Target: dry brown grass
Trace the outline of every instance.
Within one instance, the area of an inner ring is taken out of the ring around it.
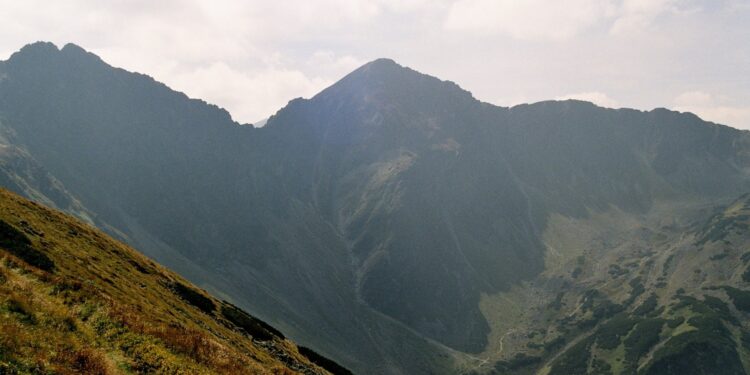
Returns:
[[[20,343],[26,341],[27,338],[24,330],[15,322],[2,322],[0,325],[0,352],[5,353],[13,353],[18,348]]]
[[[279,367],[272,369],[271,373],[275,375],[291,375],[296,374],[295,372],[285,367]]]
[[[163,342],[165,346],[174,352],[188,356],[197,362],[223,373],[232,374],[246,372],[251,365],[243,355],[222,345],[210,336],[198,330],[187,328],[179,324],[164,324],[156,325],[146,323],[142,318],[142,312],[138,311],[133,307],[118,305],[110,302],[109,315],[113,320],[126,327],[133,332],[154,337]]]
[[[107,375],[115,373],[106,358],[102,353],[96,350],[88,348],[81,348],[74,350],[62,350],[54,358],[55,362],[63,365],[60,371],[61,374],[77,374],[100,375]]]
[[[0,219],[27,234],[34,247],[48,256],[56,266],[52,272],[41,270],[0,249],[0,356],[5,355],[3,360],[21,373],[104,374],[122,373],[121,368],[151,373],[199,374],[293,374],[278,358],[239,331],[229,328],[211,313],[206,313],[182,299],[168,286],[178,282],[199,291],[187,281],[104,234],[67,216],[22,199],[0,189]],[[273,344],[289,358],[318,371],[324,373],[297,353],[292,342],[278,341]],[[217,306],[221,302],[201,292]]]

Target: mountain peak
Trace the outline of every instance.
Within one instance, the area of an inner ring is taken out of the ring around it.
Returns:
[[[407,69],[392,59],[388,58],[378,58],[367,63],[360,67],[358,70],[362,69],[367,70],[388,70]]]
[[[400,64],[396,63],[393,59],[384,57],[382,57],[371,61],[365,65],[380,64],[385,64],[396,65],[400,66]]]
[[[365,64],[353,71],[331,86],[316,95],[314,99],[319,99],[335,97],[364,98],[371,98],[389,99],[415,97],[425,98],[448,93],[468,99],[474,100],[471,94],[450,81],[444,81],[401,65],[389,58],[379,58]]]
[[[60,63],[61,59],[77,63],[102,63],[101,58],[77,45],[70,43],[65,44],[62,49],[58,48],[53,42],[40,41],[34,43],[28,44],[10,56],[8,61],[19,65],[30,66],[50,66]]]
[[[23,47],[18,51],[12,54],[9,60],[14,60],[30,58],[37,58],[49,56],[53,54],[59,53],[59,49],[54,43],[42,41],[32,43],[28,44]]]
[[[61,50],[61,52],[65,53],[74,54],[92,54],[83,48],[75,44],[71,43],[68,43],[64,45],[64,46]]]
[[[378,58],[367,63],[356,69],[340,81],[343,81],[350,77],[354,77],[362,79],[381,79],[404,78],[428,77],[437,80],[437,78],[429,76],[399,64],[391,58]]]
[[[18,52],[39,51],[45,51],[56,52],[60,50],[54,43],[46,41],[38,41],[36,42],[30,43],[21,48]]]

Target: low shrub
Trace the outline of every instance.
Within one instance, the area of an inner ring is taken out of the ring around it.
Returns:
[[[741,290],[731,287],[726,286],[724,289],[730,298],[737,309],[744,312],[750,312],[750,292]]]
[[[628,336],[624,342],[626,351],[625,357],[627,361],[635,365],[642,357],[646,355],[651,348],[659,342],[659,336],[662,328],[665,322],[663,319],[647,319],[638,323],[633,330]]]
[[[309,361],[321,367],[335,375],[351,375],[352,372],[332,360],[325,357],[306,347],[300,346],[298,348],[299,353],[306,357]]]
[[[667,321],[667,323],[668,327],[672,329],[676,328],[684,323],[685,319],[684,317],[680,316],[675,318],[674,318]]]
[[[54,270],[54,263],[47,255],[33,247],[29,238],[23,233],[4,221],[0,220],[0,248],[7,250],[8,252],[32,266],[50,272]]]
[[[216,309],[216,305],[213,300],[207,297],[190,287],[175,281],[170,284],[170,289],[183,300],[196,307],[205,313],[211,315]]]
[[[226,302],[221,306],[221,313],[224,318],[254,338],[259,340],[266,341],[271,340],[274,336],[284,340],[285,338],[282,333],[266,323],[248,314],[244,311],[233,305]]]
[[[17,316],[20,322],[31,325],[36,324],[36,319],[33,313],[27,304],[19,299],[13,297],[2,304],[3,309]]]
[[[57,355],[56,361],[63,363],[69,368],[81,374],[94,375],[105,375],[110,374],[110,370],[104,355],[97,351],[86,348],[81,349],[60,351]]]
[[[590,349],[593,343],[593,339],[591,337],[587,337],[576,344],[560,355],[551,365],[550,375],[570,375],[587,374],[589,361],[591,356]]]
[[[620,345],[621,339],[627,335],[638,321],[638,319],[630,318],[625,313],[620,313],[605,323],[597,330],[595,334],[597,345],[600,349],[611,350],[616,348]]]
[[[654,311],[657,306],[657,295],[651,294],[642,304],[635,309],[633,313],[640,316],[644,316]]]

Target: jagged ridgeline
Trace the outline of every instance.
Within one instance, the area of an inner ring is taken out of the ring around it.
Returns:
[[[455,84],[425,75],[386,59],[371,61],[310,99],[295,99],[269,119],[263,129],[237,124],[226,111],[172,90],[149,77],[115,68],[78,46],[37,43],[23,48],[0,66],[0,183],[25,196],[71,213],[131,245],[209,291],[274,327],[296,342],[363,374],[541,373],[560,374],[704,373],[709,369],[734,373],[748,369],[745,341],[746,229],[741,196],[750,191],[750,137],[747,132],[704,121],[692,114],[665,110],[606,109],[581,101],[551,101],[505,108],[481,102]],[[166,284],[168,292],[194,301],[196,309],[221,314],[247,332],[268,328],[221,302],[204,300],[179,283]]]
[[[306,348],[298,348],[276,329],[227,302],[215,298],[133,250],[78,220],[21,198],[0,188],[0,373],[113,374],[124,373],[221,374],[312,374],[347,373],[344,368]]]

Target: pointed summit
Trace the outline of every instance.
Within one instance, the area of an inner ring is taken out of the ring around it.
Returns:
[[[83,48],[73,43],[67,43],[61,50],[61,51],[71,53],[87,54],[90,53]]]
[[[65,57],[68,60],[77,64],[90,64],[90,66],[104,66],[109,67],[109,65],[105,62],[97,55],[84,49],[84,48],[72,43],[67,43],[61,50],[61,55]]]
[[[379,58],[369,62],[352,72],[352,74],[359,72],[361,72],[364,74],[396,74],[400,70],[409,70],[415,73],[418,73],[397,63],[393,60],[388,58]]]
[[[326,133],[325,129],[336,128],[341,142],[349,142],[351,137],[361,139],[373,129],[384,123],[403,128],[421,129],[426,132],[438,125],[433,122],[428,124],[428,118],[441,118],[448,113],[461,113],[483,105],[467,91],[450,81],[444,81],[401,65],[391,59],[379,58],[363,65],[308,100],[304,99],[293,100],[270,119],[267,128],[273,128],[283,123],[292,128],[300,127],[320,130],[320,134]],[[417,120],[406,122],[401,121],[407,116]]]
[[[313,100],[322,100],[326,101],[334,99],[345,100],[362,100],[368,103],[390,103],[394,105],[411,102],[416,98],[427,101],[441,101],[448,97],[452,100],[465,101],[475,101],[471,93],[461,88],[451,81],[444,81],[432,76],[421,73],[408,67],[403,66],[391,59],[385,58],[379,58],[363,65],[314,97]]]

